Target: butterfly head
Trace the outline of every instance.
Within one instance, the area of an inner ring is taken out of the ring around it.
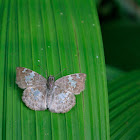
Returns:
[[[50,90],[53,89],[54,84],[55,80],[55,77],[50,75],[48,78],[48,87]]]

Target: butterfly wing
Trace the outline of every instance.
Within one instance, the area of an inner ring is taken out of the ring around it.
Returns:
[[[45,86],[38,86],[34,87],[28,87],[28,88],[24,90],[23,94],[22,99],[26,106],[33,110],[43,110],[47,109],[46,100],[46,91],[47,87]]]
[[[55,85],[60,87],[61,88],[62,88],[66,91],[68,91],[77,95],[78,94],[85,89],[85,82],[86,74],[82,73],[75,73],[77,74],[73,74],[65,76],[55,81]]]
[[[68,91],[65,91],[59,87],[55,86],[54,87],[51,94],[50,93],[51,98],[49,99],[51,99],[48,105],[48,107],[51,112],[58,113],[65,113],[69,111],[74,105],[75,107],[75,103],[76,103],[74,94]]]
[[[39,85],[45,86],[47,82],[47,81],[44,77],[37,73],[29,69],[22,67],[17,67],[16,70],[16,83],[20,88],[24,89],[32,86]]]

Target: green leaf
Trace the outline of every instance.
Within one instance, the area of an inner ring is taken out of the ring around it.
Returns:
[[[95,2],[90,0],[84,1],[61,1],[53,0],[55,1],[23,0],[0,0],[1,7],[0,20],[0,47],[1,67],[0,72],[1,76],[0,101],[0,139],[19,139],[17,140],[24,139],[28,140],[35,139],[41,140],[46,139],[63,140],[67,139],[71,140],[78,139],[96,140],[101,139],[110,139],[109,132],[109,124],[108,101],[106,78],[103,49],[101,34]],[[47,74],[56,75],[65,68],[68,69],[60,74],[56,79],[69,74],[80,72],[87,73],[86,88],[81,94],[76,96],[76,105],[70,112],[63,114],[50,113],[48,110],[44,111],[33,111],[26,107],[21,98],[23,90],[19,89],[15,83],[16,74],[15,74],[17,66],[27,67],[45,76],[44,71],[47,70]],[[38,65],[40,65],[44,70],[43,72]]]
[[[109,94],[109,100],[110,120],[110,128],[111,138],[112,140],[117,139],[135,139],[139,136],[140,124],[140,115],[139,111],[140,107],[140,71],[133,71],[135,72],[130,72],[126,74],[125,74],[119,78],[116,79],[108,84]]]

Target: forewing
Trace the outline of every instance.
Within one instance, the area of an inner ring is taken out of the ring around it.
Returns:
[[[46,86],[38,86],[34,87],[28,87],[28,88],[24,90],[23,94],[22,99],[26,106],[33,110],[43,110],[47,109],[46,100]]]
[[[37,73],[29,69],[22,67],[17,67],[16,70],[16,83],[20,88],[24,89],[32,86],[41,85],[46,85],[47,81],[44,77]]]
[[[75,95],[69,91],[65,91],[59,87],[56,86],[55,85],[51,94],[50,93],[51,99],[49,103],[48,107],[51,112],[58,113],[65,113],[69,111],[75,104],[76,103],[75,99]]]
[[[66,90],[75,94],[81,94],[79,93],[85,89],[85,82],[86,74],[82,73],[75,73],[77,74],[73,74],[65,76],[55,81],[55,85],[61,87],[59,88],[64,88],[62,89]]]

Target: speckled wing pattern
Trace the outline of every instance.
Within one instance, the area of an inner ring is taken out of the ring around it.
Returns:
[[[64,89],[57,86],[54,86],[53,91],[52,89],[52,94],[49,96],[53,96],[50,98],[53,99],[49,102],[48,107],[51,112],[58,113],[65,113],[69,111],[75,104],[76,103],[74,94],[68,91],[62,90]]]
[[[46,86],[47,81],[46,78],[45,78],[39,74],[29,69],[22,67],[17,67],[16,70],[16,83],[20,88],[24,89],[32,86],[41,85]]]
[[[35,72],[29,69],[22,67],[17,67],[16,72],[16,82],[19,87],[23,89],[25,89],[23,93],[22,99],[26,106],[33,110],[44,110],[48,109],[52,112],[59,113],[65,113],[69,111],[76,103],[75,99],[75,95],[80,94],[80,92],[84,90],[85,88],[85,82],[86,74],[82,73],[78,73],[65,76],[55,81],[54,85],[52,89],[47,88],[47,79]]]
[[[26,106],[33,110],[43,110],[47,109],[46,102],[46,91],[47,87],[46,85],[47,81],[44,77],[37,73],[29,69],[22,67],[17,67],[16,70],[16,82],[19,87],[23,89],[25,89],[23,93],[22,99]]]
[[[77,74],[73,74],[65,76],[55,81],[55,85],[56,85],[64,89],[65,90],[69,91],[76,95],[78,94],[85,89],[85,82],[86,74],[82,73],[75,73]]]
[[[28,88],[24,90],[23,94],[22,99],[26,106],[33,110],[45,110],[47,109],[46,102],[46,86],[39,86],[41,85],[34,87],[28,87]]]
[[[75,95],[73,94],[81,94],[79,93],[85,89],[85,82],[86,74],[82,73],[76,73],[78,74],[73,74],[66,76],[63,77],[55,81],[55,85],[53,90],[52,92],[53,98],[51,99],[53,99],[50,103],[48,107],[51,112],[60,113],[65,113],[69,111],[74,105],[75,107],[76,102],[75,99]]]

